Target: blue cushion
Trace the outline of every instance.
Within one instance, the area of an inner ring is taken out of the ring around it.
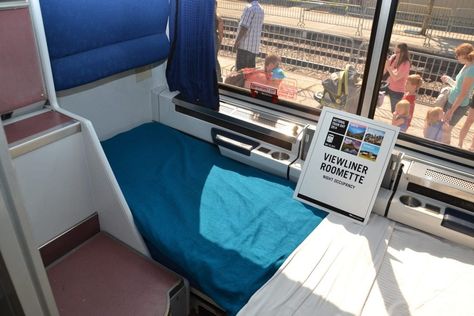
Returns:
[[[169,0],[163,0],[77,0],[73,1],[55,0],[41,0],[41,8],[56,89],[60,90],[69,88],[86,83],[120,72],[162,60],[167,57],[169,50],[169,41],[166,35],[166,27],[170,11]]]
[[[115,44],[61,58],[54,59],[51,61],[56,90],[61,90],[73,87],[115,74],[130,69],[146,65],[166,58],[169,50],[169,43],[165,34],[157,34],[141,38]]]

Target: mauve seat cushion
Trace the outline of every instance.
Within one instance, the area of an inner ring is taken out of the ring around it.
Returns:
[[[60,315],[165,315],[169,307],[168,292],[181,281],[179,277],[105,234],[101,232],[48,268],[47,273]]]

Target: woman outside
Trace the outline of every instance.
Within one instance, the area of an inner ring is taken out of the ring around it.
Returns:
[[[395,53],[387,59],[384,69],[384,74],[388,74],[389,76],[387,80],[388,86],[386,89],[386,92],[390,99],[391,109],[391,113],[395,112],[395,107],[398,102],[403,98],[405,91],[405,86],[409,73],[411,65],[409,59],[409,53],[407,44],[403,43],[396,44]]]
[[[458,145],[462,150],[463,146],[463,143],[466,136],[474,122],[474,95],[471,99],[469,106],[468,114],[465,122],[459,133],[459,141]],[[473,136],[469,150],[474,152],[474,136]]]
[[[452,129],[466,113],[469,109],[470,97],[472,94],[474,87],[474,47],[467,42],[456,47],[455,52],[456,57],[459,63],[463,64],[464,66],[458,74],[454,85],[449,95],[448,100],[444,108],[445,114],[444,116],[445,128],[443,143],[450,144],[451,138],[451,133]],[[440,78],[442,82],[446,83],[451,77],[444,75]],[[460,140],[460,145],[462,145],[465,135]]]

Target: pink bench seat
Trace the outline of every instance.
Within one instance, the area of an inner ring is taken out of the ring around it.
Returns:
[[[177,287],[182,286],[182,280],[178,276],[147,258],[137,253],[105,233],[100,232],[80,246],[47,268],[48,276],[60,315],[115,315],[169,315],[169,295]]]

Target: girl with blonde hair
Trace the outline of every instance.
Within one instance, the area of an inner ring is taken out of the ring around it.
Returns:
[[[400,131],[405,132],[406,132],[409,123],[410,117],[409,113],[410,105],[409,101],[405,100],[402,100],[397,103],[395,107],[395,111],[393,112],[392,125],[398,126],[400,127]]]
[[[442,107],[435,107],[429,110],[428,110],[426,115],[423,133],[425,138],[437,141],[442,141],[443,131],[443,120],[444,113]]]

